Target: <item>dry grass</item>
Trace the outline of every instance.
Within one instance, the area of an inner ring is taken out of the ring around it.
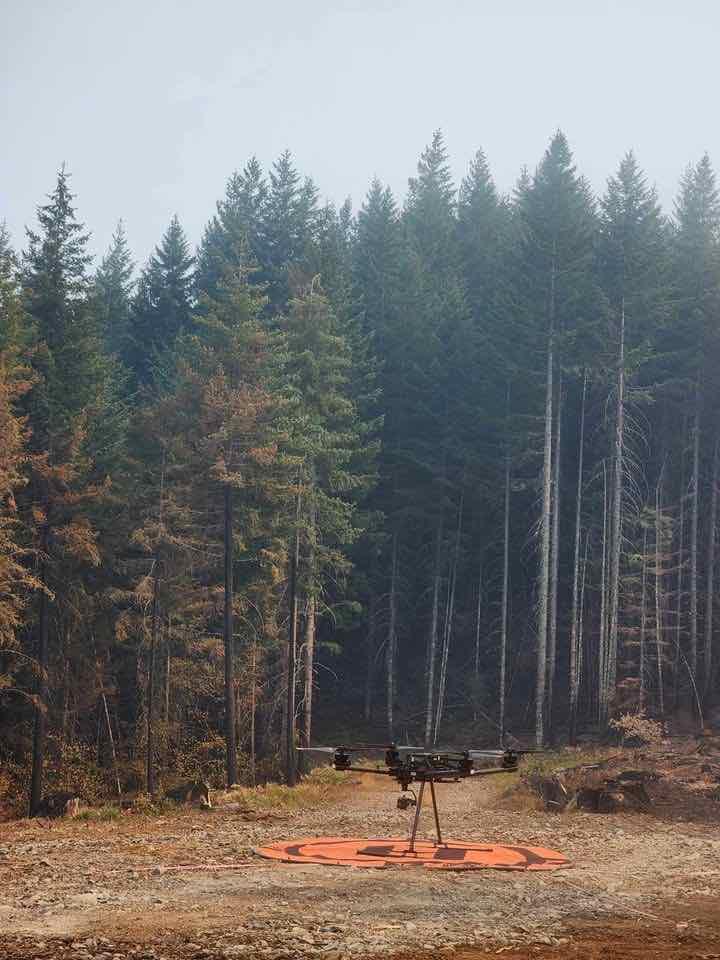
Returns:
[[[341,791],[354,781],[351,774],[336,771],[331,767],[317,767],[295,787],[274,783],[270,783],[255,787],[246,787],[236,786],[229,790],[213,792],[212,799],[214,805],[239,804],[251,810],[263,811],[272,810],[301,810],[321,806],[334,800]]]

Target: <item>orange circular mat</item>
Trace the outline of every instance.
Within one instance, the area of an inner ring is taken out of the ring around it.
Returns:
[[[496,845],[457,841],[449,841],[440,845],[427,841],[416,841],[414,851],[410,851],[408,839],[315,838],[303,840],[283,841],[258,848],[254,851],[263,857],[289,862],[380,868],[392,865],[409,866],[421,866],[434,869],[492,869],[534,871],[553,870],[569,866],[567,858],[561,853],[540,847]]]

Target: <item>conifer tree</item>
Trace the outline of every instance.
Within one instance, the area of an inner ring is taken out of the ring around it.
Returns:
[[[164,237],[140,275],[131,311],[128,352],[123,358],[138,385],[150,385],[154,383],[162,357],[171,350],[178,336],[190,329],[192,310],[192,271],[194,260],[189,251],[189,245],[177,216],[173,216]]]
[[[213,299],[218,299],[221,285],[230,273],[248,259],[259,267],[265,262],[265,244],[262,225],[268,189],[262,169],[256,157],[252,157],[241,172],[234,172],[228,181],[224,197],[217,205],[217,212],[206,227],[197,257],[195,284],[197,294],[202,293]],[[254,277],[255,283],[262,283],[265,278],[261,272]]]
[[[96,272],[95,279],[96,307],[99,327],[106,343],[108,352],[120,358],[126,358],[130,351],[129,337],[130,333],[131,308],[134,286],[133,276],[134,266],[128,245],[124,225],[120,219],[113,236],[110,246]]]
[[[292,294],[312,280],[308,261],[313,243],[316,238],[318,217],[317,204],[318,190],[309,178],[302,179],[294,165],[290,152],[285,150],[270,169],[267,200],[264,206],[261,233],[262,238],[258,260],[267,284],[270,311],[284,310]]]
[[[16,496],[26,483],[29,460],[27,422],[19,413],[19,400],[31,386],[30,372],[23,354],[26,344],[28,320],[24,313],[18,281],[16,259],[10,246],[9,235],[4,225],[0,223],[0,434],[2,441],[0,448],[0,657],[3,665],[0,669],[0,697],[20,694],[13,679],[19,648],[18,632],[24,621],[25,612],[33,592],[38,585],[27,563],[27,548],[23,542],[17,507]]]
[[[628,153],[621,163],[616,176],[611,178],[601,204],[599,252],[601,279],[609,306],[614,356],[611,362],[613,407],[612,477],[610,503],[610,534],[609,538],[607,644],[600,649],[600,683],[599,702],[601,719],[607,719],[617,680],[621,609],[621,565],[624,537],[624,517],[629,505],[627,490],[631,461],[627,444],[628,382],[637,376],[638,370],[647,359],[647,345],[652,324],[660,326],[667,307],[664,301],[667,261],[663,223],[655,191],[650,188],[632,153]]]
[[[712,595],[705,597],[705,632],[702,671],[699,671],[699,555],[701,550],[698,532],[701,495],[701,465],[703,449],[707,448],[706,459],[715,464],[715,423],[718,410],[718,385],[717,362],[720,355],[720,341],[714,319],[720,306],[720,202],[714,173],[707,154],[684,174],[675,208],[676,227],[672,245],[674,283],[673,297],[677,314],[666,348],[684,376],[681,398],[692,405],[692,464],[690,490],[690,533],[689,556],[690,593],[689,602],[689,662],[694,675],[707,693],[712,677]],[[708,582],[712,583],[714,528],[708,534],[707,568]],[[677,381],[676,366],[669,374]],[[710,502],[714,501],[714,489],[711,483]]]
[[[48,672],[51,661],[51,606],[60,609],[69,597],[71,577],[78,567],[100,564],[97,537],[88,510],[101,491],[93,482],[93,467],[88,440],[101,409],[107,368],[95,319],[87,269],[90,259],[86,251],[87,235],[75,216],[67,173],[63,167],[47,203],[38,208],[38,231],[28,231],[28,247],[23,259],[22,277],[25,306],[37,333],[38,345],[31,358],[37,379],[27,397],[33,466],[27,504],[35,530],[38,559],[37,576],[43,588],[39,591],[36,652],[39,674],[35,720],[30,810],[33,814],[42,796],[48,698]]]
[[[545,369],[541,498],[537,592],[537,647],[535,735],[538,746],[544,742],[552,715],[550,710],[555,672],[557,636],[558,542],[557,526],[560,518],[560,426],[562,422],[562,394],[559,388],[563,358],[563,341],[574,331],[583,298],[586,294],[591,265],[593,220],[591,195],[586,183],[576,172],[566,137],[559,131],[553,138],[530,184],[523,187],[518,199],[521,239],[516,283],[530,329],[537,331],[535,347],[542,358]]]

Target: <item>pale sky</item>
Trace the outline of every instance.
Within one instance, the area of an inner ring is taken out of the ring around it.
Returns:
[[[0,0],[0,220],[6,219],[17,247],[63,160],[71,172],[79,215],[92,232],[91,252],[103,252],[119,217],[123,217],[135,257],[144,261],[176,211],[193,244],[197,242],[229,175],[255,153],[265,167],[288,146],[300,170],[314,177],[323,198],[360,204],[373,175],[378,175],[402,199],[419,154],[438,126],[444,131],[455,175],[460,179],[477,147],[485,150],[500,189],[510,190],[523,164],[534,169],[552,133],[560,126],[568,137],[580,170],[598,191],[630,147],[669,207],[684,167],[707,151],[720,169],[719,79],[720,3],[715,0],[312,0]]]

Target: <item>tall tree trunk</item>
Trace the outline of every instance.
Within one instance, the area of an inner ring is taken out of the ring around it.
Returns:
[[[308,583],[307,612],[305,624],[305,658],[303,730],[303,736],[304,746],[308,747],[311,743],[314,684],[315,645],[316,639],[316,592],[315,551],[314,547],[315,539],[316,512],[313,493],[315,478],[314,468],[311,468],[310,495],[309,540],[307,565],[308,575]]]
[[[584,622],[585,600],[585,590],[587,574],[589,544],[590,542],[590,531],[587,531],[585,539],[585,545],[583,557],[578,615],[577,670],[577,687],[578,695],[576,699],[576,714],[575,723],[577,727],[577,718],[579,698],[579,693],[583,681],[584,673],[585,656],[584,651]]]
[[[625,299],[623,294],[621,302],[616,373],[616,400],[614,454],[611,517],[612,528],[610,540],[609,590],[610,607],[609,614],[608,661],[606,691],[603,700],[603,713],[602,720],[608,720],[610,700],[614,695],[616,689],[619,624],[620,564],[622,545],[622,519],[623,497],[625,388]]]
[[[561,434],[562,420],[562,373],[558,372],[556,410],[555,415],[556,423],[552,494],[552,523],[551,562],[549,596],[548,664],[547,709],[547,726],[550,737],[554,736],[554,722],[553,709],[557,654],[557,620],[560,540],[559,535],[560,500]]]
[[[234,542],[233,517],[233,492],[230,484],[224,485],[224,614],[223,627],[225,674],[225,727],[226,749],[226,775],[228,787],[232,787],[238,780],[236,720],[234,653],[234,601],[233,564]]]
[[[719,452],[719,442],[716,436],[714,447],[711,486],[710,514],[709,523],[706,568],[706,604],[704,650],[704,664],[703,687],[704,694],[707,698],[711,686],[713,661],[712,652],[713,624],[714,590],[714,567],[717,515]]]
[[[641,586],[641,599],[639,645],[639,703],[640,711],[644,710],[646,703],[646,643],[647,621],[647,528],[643,528],[643,535]]]
[[[569,740],[571,745],[576,744],[577,708],[579,679],[578,658],[578,648],[579,626],[578,621],[579,585],[581,538],[581,522],[583,483],[585,411],[587,380],[587,372],[584,370],[581,400],[576,495],[572,600],[570,647],[569,716]]]
[[[607,473],[605,461],[603,464],[603,506],[601,560],[600,607],[599,642],[598,671],[598,721],[602,721],[607,715],[607,703],[608,637],[607,625],[608,601],[608,534],[608,514]]]
[[[171,659],[170,636],[170,618],[168,618],[168,627],[166,647],[165,678],[164,713],[164,720],[168,731],[167,735],[169,739],[170,704],[171,680]]]
[[[481,558],[479,565],[478,576],[477,601],[475,623],[474,652],[473,681],[474,679],[474,705],[473,720],[477,721],[478,717],[479,697],[480,657],[481,635],[481,627],[483,603],[483,567]]]
[[[31,783],[29,809],[30,816],[34,816],[42,799],[46,740],[46,718],[48,706],[49,629],[49,599],[45,589],[47,577],[47,567],[44,557],[47,550],[47,533],[43,532],[41,547],[42,556],[39,566],[39,579],[42,586],[38,599],[37,650],[36,654],[37,660],[38,677],[36,690],[37,702],[35,707],[33,741]]]
[[[253,641],[251,655],[251,699],[250,722],[250,742],[249,744],[250,758],[251,785],[256,786],[256,725],[257,693],[257,645]]]
[[[389,605],[389,620],[386,644],[386,713],[388,737],[391,743],[394,738],[394,709],[395,675],[396,620],[397,614],[397,583],[398,561],[398,537],[396,531],[393,535],[392,546],[391,577]]]
[[[377,600],[374,591],[371,591],[369,602],[367,646],[364,706],[363,716],[365,721],[369,723],[372,717],[373,687],[374,664],[376,648],[376,634]]]
[[[537,746],[543,746],[545,738],[548,612],[548,596],[550,576],[551,514],[552,486],[552,435],[553,413],[553,382],[555,358],[554,338],[555,331],[556,245],[554,242],[551,270],[546,375],[545,408],[545,428],[543,458],[543,494],[540,530],[540,558],[538,582],[537,617],[537,655],[535,705],[535,738]]]
[[[307,609],[305,623],[305,666],[304,689],[303,736],[304,747],[311,745],[313,700],[314,662],[316,623],[316,603],[314,595],[307,598]]]
[[[426,705],[425,728],[425,746],[430,745],[432,734],[435,678],[435,665],[437,653],[437,641],[439,622],[439,598],[441,583],[442,547],[443,533],[443,520],[441,514],[438,524],[436,536],[436,545],[433,572],[433,586],[431,620],[430,630],[428,638],[426,661]]]
[[[673,683],[673,711],[677,710],[678,702],[682,631],[684,552],[685,506],[685,447],[687,427],[687,422],[684,417],[681,440],[681,464],[679,512],[676,594],[675,611],[675,649]]]
[[[299,603],[298,592],[298,572],[300,556],[300,519],[301,497],[299,484],[296,505],[296,527],[290,565],[290,618],[287,654],[286,720],[285,767],[286,784],[293,786],[297,783],[297,769],[295,744],[296,722],[295,714],[296,660],[299,623],[298,610]]]
[[[506,438],[504,494],[503,541],[503,564],[501,602],[500,648],[499,691],[499,746],[504,748],[506,718],[507,656],[507,648],[509,601],[509,548],[510,526],[511,474],[511,463],[509,442],[506,422]],[[506,421],[509,405],[509,386],[506,396]]]
[[[690,556],[690,667],[697,682],[698,673],[697,669],[698,663],[698,535],[699,501],[700,433],[700,387],[699,382],[696,386],[695,407],[693,430],[693,462],[691,484]]]
[[[658,701],[660,716],[664,717],[664,689],[663,666],[663,620],[662,593],[663,585],[662,581],[663,569],[662,544],[663,537],[662,528],[662,487],[664,468],[664,463],[656,487],[655,518],[655,580],[656,658],[658,693]]]
[[[155,671],[159,612],[159,560],[156,556],[154,563],[154,568],[149,659],[147,675],[146,696],[146,786],[147,792],[152,798],[157,792],[154,733],[155,735],[154,710]]]
[[[445,620],[437,706],[433,742],[437,743],[444,710],[447,684],[447,669],[454,617],[455,599],[463,516],[464,498],[464,492],[461,496],[458,515],[456,539],[449,586]]]

